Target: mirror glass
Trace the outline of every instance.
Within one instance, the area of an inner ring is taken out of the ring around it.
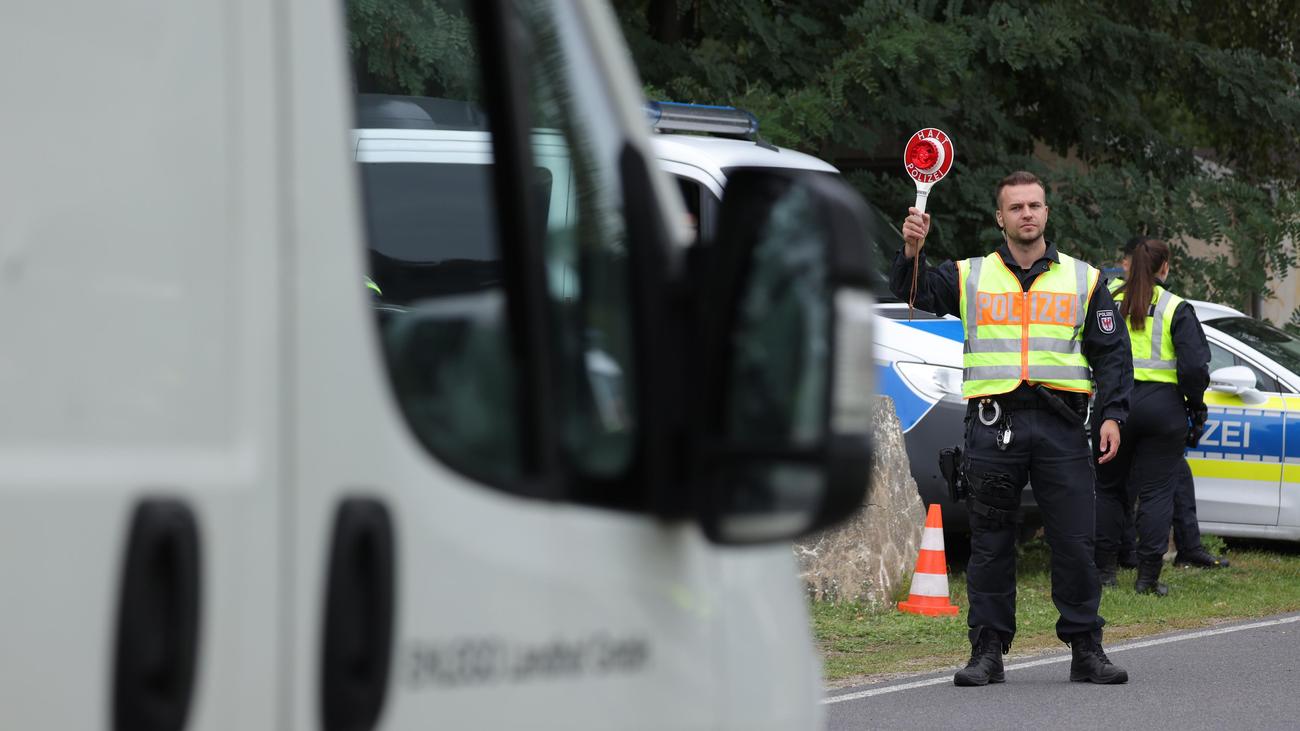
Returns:
[[[727,430],[738,442],[759,445],[765,442],[803,447],[815,445],[824,438],[827,425],[831,318],[832,311],[827,272],[825,232],[816,219],[809,190],[795,185],[772,206],[771,212],[755,246],[733,333]]]
[[[811,527],[825,500],[827,473],[822,459],[810,459],[827,440],[830,408],[831,334],[835,317],[828,269],[829,231],[818,218],[814,192],[794,183],[766,207],[766,217],[757,228],[747,268],[735,305],[737,309],[731,334],[724,424],[729,439],[727,451],[736,455],[790,455],[786,458],[738,458],[725,465],[721,475],[724,504],[717,529],[726,541],[740,542],[762,541],[776,535],[797,535]]]

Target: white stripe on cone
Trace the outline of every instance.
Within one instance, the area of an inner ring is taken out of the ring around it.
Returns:
[[[925,550],[929,550],[940,551],[944,550],[943,528],[927,527],[923,529],[923,535],[921,540],[920,549]]]
[[[948,598],[948,579],[946,574],[934,574],[915,572],[913,578],[910,591],[910,595]]]

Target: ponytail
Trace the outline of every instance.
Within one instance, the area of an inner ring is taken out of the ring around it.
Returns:
[[[1145,329],[1145,322],[1151,305],[1156,283],[1156,275],[1169,259],[1169,248],[1162,240],[1148,238],[1141,238],[1131,247],[1129,272],[1124,288],[1125,294],[1120,306],[1121,316],[1128,321],[1131,330],[1140,331]]]

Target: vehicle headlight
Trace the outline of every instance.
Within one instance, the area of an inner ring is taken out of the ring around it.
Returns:
[[[961,368],[914,362],[897,361],[893,366],[901,377],[915,390],[932,399],[959,403],[963,400],[962,395],[963,372]]]

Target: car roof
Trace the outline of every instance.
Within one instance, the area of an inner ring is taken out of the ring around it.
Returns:
[[[651,136],[656,155],[660,159],[694,165],[705,169],[721,182],[725,177],[725,169],[743,167],[790,168],[836,173],[837,169],[819,158],[796,151],[740,139],[701,135],[660,133]]]
[[[1197,300],[1187,300],[1187,302],[1193,306],[1196,316],[1200,321],[1205,322],[1228,317],[1245,317],[1245,313],[1228,306],[1212,302]]]

